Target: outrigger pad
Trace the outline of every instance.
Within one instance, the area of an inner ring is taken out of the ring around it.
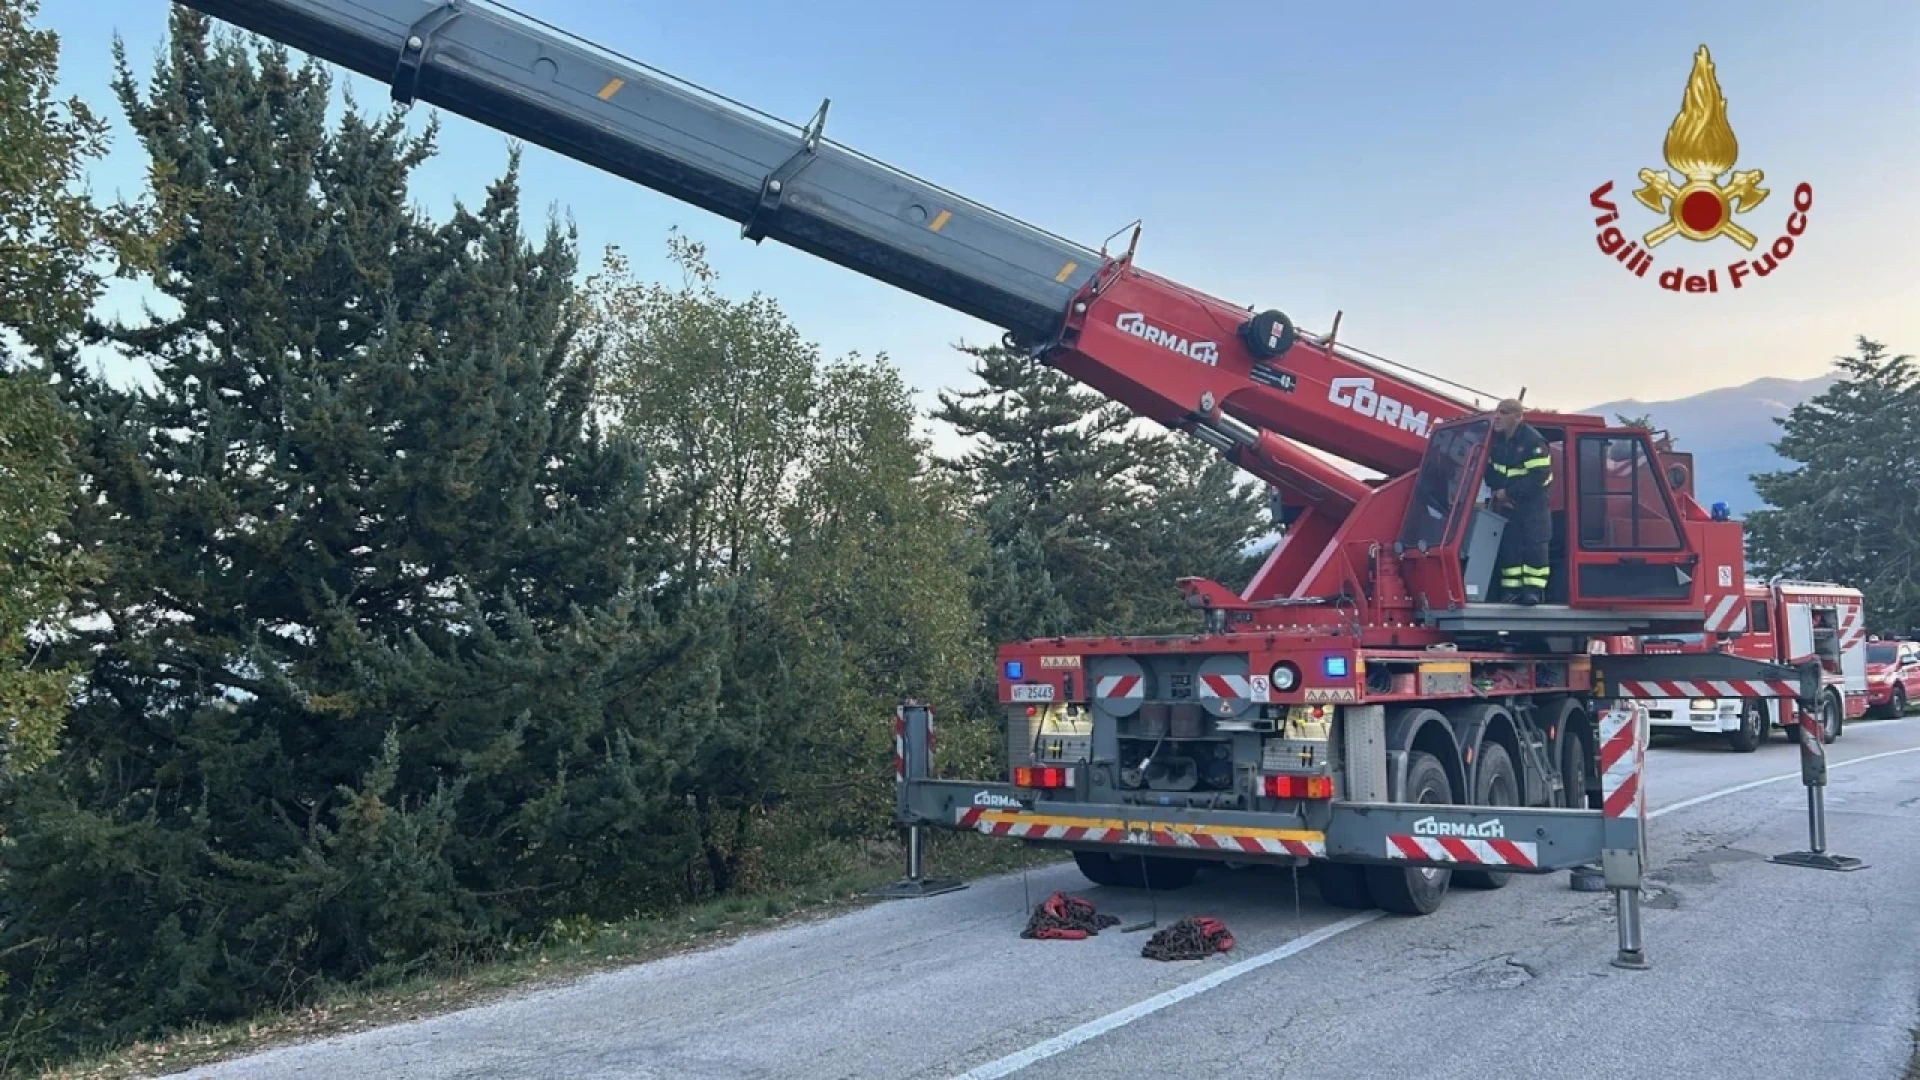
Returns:
[[[1862,869],[1867,866],[1858,858],[1831,855],[1823,852],[1797,851],[1772,857],[1767,861],[1783,865],[1838,871],[1852,871]]]
[[[927,897],[961,890],[967,887],[967,882],[955,880],[922,878],[918,879],[907,878],[869,890],[866,895],[886,899]]]

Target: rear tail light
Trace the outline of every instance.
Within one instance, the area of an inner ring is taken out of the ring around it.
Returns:
[[[1073,783],[1073,769],[1064,767],[1049,766],[1045,767],[1018,767],[1014,769],[1014,787],[1038,789],[1053,789],[1070,787]]]
[[[1279,775],[1262,777],[1262,793],[1269,798],[1290,799],[1326,800],[1333,797],[1332,777],[1323,776]]]

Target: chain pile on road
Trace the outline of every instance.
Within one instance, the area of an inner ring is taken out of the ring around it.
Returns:
[[[1157,931],[1143,947],[1141,955],[1146,958],[1166,961],[1203,959],[1217,952],[1226,952],[1232,949],[1234,940],[1224,923],[1209,917],[1190,917]]]
[[[1056,891],[1035,908],[1026,927],[1021,933],[1022,938],[1041,939],[1079,940],[1095,935],[1101,930],[1118,924],[1120,920],[1115,916],[1098,913],[1093,904],[1083,898]]]

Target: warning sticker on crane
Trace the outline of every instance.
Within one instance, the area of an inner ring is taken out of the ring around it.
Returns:
[[[1610,179],[1590,193],[1589,203],[1596,212],[1597,246],[1637,278],[1647,278],[1656,265],[1652,250],[1676,236],[1703,245],[1722,238],[1757,256],[1736,259],[1722,266],[1689,267],[1677,263],[1652,277],[1666,291],[1714,294],[1726,289],[1740,289],[1775,272],[1794,252],[1797,240],[1805,233],[1814,198],[1810,183],[1794,184],[1780,232],[1767,244],[1736,220],[1766,202],[1771,189],[1762,186],[1763,169],[1734,170],[1739,145],[1727,116],[1727,107],[1706,45],[1697,49],[1678,111],[1665,135],[1664,158],[1673,171],[1639,168],[1633,200],[1665,220],[1634,239],[1621,227],[1621,209],[1613,199],[1614,181]]]

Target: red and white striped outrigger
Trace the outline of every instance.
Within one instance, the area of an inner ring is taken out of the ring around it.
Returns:
[[[1388,715],[1388,705],[1314,706],[1333,730],[1325,800],[1303,786],[1285,789],[1281,803],[1256,813],[1074,801],[1101,755],[1087,748],[1076,765],[1019,765],[1007,784],[932,779],[926,770],[931,753],[914,747],[931,733],[931,713],[922,705],[903,706],[895,716],[897,797],[902,824],[953,829],[1079,852],[1288,864],[1364,870],[1367,866],[1529,874],[1596,866],[1615,898],[1619,939],[1616,966],[1645,968],[1640,889],[1646,866],[1647,805],[1643,777],[1648,728],[1641,698],[1670,696],[1679,687],[1737,689],[1745,695],[1798,700],[1817,691],[1819,674],[1809,666],[1790,679],[1783,670],[1720,654],[1595,656],[1578,704],[1593,714],[1592,785],[1558,799],[1559,805],[1445,805],[1384,801],[1387,733],[1404,727],[1405,714]],[[1136,674],[1092,677],[1092,696],[1125,704]],[[911,855],[907,885],[920,874],[917,854]],[[1196,679],[1196,697],[1207,693],[1212,679]],[[1568,737],[1554,721],[1546,727],[1552,738]],[[1563,717],[1578,715],[1572,696]],[[1249,692],[1230,683],[1221,690]]]

